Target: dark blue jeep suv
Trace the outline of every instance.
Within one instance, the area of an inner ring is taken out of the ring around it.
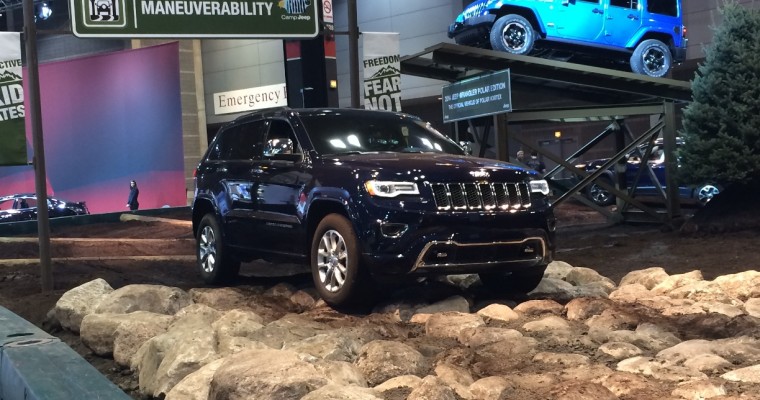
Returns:
[[[519,55],[534,55],[551,57],[561,53],[564,59],[569,59],[568,54],[583,55],[606,59],[610,61],[629,63],[633,72],[654,77],[665,76],[673,64],[683,62],[686,55],[686,30],[682,20],[681,0],[478,0],[468,5],[450,26],[448,35],[460,44],[491,48]]]
[[[275,261],[298,261],[310,264],[315,287],[327,303],[337,306],[354,304],[371,292],[375,282],[432,274],[479,273],[484,284],[492,289],[525,293],[536,287],[553,255],[555,220],[547,199],[548,185],[536,173],[508,163],[468,156],[457,144],[416,117],[398,113],[349,109],[275,109],[243,116],[221,128],[197,168],[193,220],[199,270],[205,281],[214,284],[231,280],[237,275],[241,262],[258,258]]]

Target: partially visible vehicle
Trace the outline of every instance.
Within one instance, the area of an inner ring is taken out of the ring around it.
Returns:
[[[196,169],[196,187],[192,213],[198,264],[202,278],[209,284],[229,282],[237,276],[241,262],[260,258],[272,261],[295,261],[310,265],[316,290],[327,303],[334,306],[354,306],[371,300],[375,282],[407,280],[422,276],[478,272],[484,285],[502,293],[526,293],[536,288],[553,256],[556,221],[548,201],[549,185],[535,172],[505,162],[468,156],[460,146],[415,116],[391,112],[348,109],[283,109],[252,112],[222,127]]]
[[[0,197],[0,223],[33,220],[37,220],[38,204],[36,194],[15,194],[7,196]],[[48,209],[49,218],[68,216],[90,214],[85,202],[70,202],[59,199],[47,197]]]
[[[579,55],[598,61],[602,59],[622,64],[628,64],[633,72],[653,77],[661,77],[666,75],[674,63],[681,63],[685,60],[687,43],[681,0],[479,0],[469,4],[449,27],[448,36],[460,44],[489,48],[519,55],[535,55],[566,60]]]
[[[666,191],[666,182],[665,157],[662,139],[657,139],[648,158],[645,162],[651,169],[657,181],[656,183],[645,169],[640,172],[642,164],[641,156],[645,154],[647,145],[643,145],[626,156],[626,188],[632,187],[638,175],[638,181],[632,195],[643,200],[663,199],[659,187]],[[688,204],[705,205],[715,196],[720,193],[722,187],[712,182],[706,182],[699,185],[679,185],[679,196],[682,203]],[[587,187],[586,194],[591,201],[600,206],[607,206],[615,203],[616,197],[596,182],[602,181],[614,187],[616,179],[613,165]],[[596,171],[610,159],[592,160],[575,166],[590,173]],[[679,147],[683,144],[682,140],[678,139],[677,144]]]

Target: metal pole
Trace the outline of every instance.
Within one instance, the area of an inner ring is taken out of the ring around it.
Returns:
[[[34,156],[33,161],[35,172],[35,186],[37,198],[37,213],[41,284],[43,293],[53,290],[53,282],[50,252],[50,240],[49,217],[47,203],[46,174],[41,113],[39,82],[36,34],[33,0],[23,0],[24,27],[27,68],[28,90],[25,94],[29,100],[28,103],[30,107],[26,114],[31,120]]]
[[[359,34],[357,11],[357,4],[356,0],[348,0],[348,28],[349,60],[350,74],[349,78],[350,82],[350,86],[351,108],[360,108],[359,64],[358,43]]]

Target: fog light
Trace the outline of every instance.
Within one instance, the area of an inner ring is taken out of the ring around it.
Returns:
[[[408,229],[408,225],[399,223],[381,223],[380,228],[381,233],[384,237],[393,238],[397,238],[403,235]]]

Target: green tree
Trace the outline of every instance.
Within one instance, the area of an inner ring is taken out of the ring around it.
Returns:
[[[760,10],[747,9],[735,0],[725,1],[719,10],[722,15],[722,23],[717,27],[713,27],[713,42],[705,48],[706,58],[692,81],[693,101],[684,109],[682,135],[686,141],[680,152],[680,177],[684,183],[701,183],[712,181],[725,186],[760,175]]]

